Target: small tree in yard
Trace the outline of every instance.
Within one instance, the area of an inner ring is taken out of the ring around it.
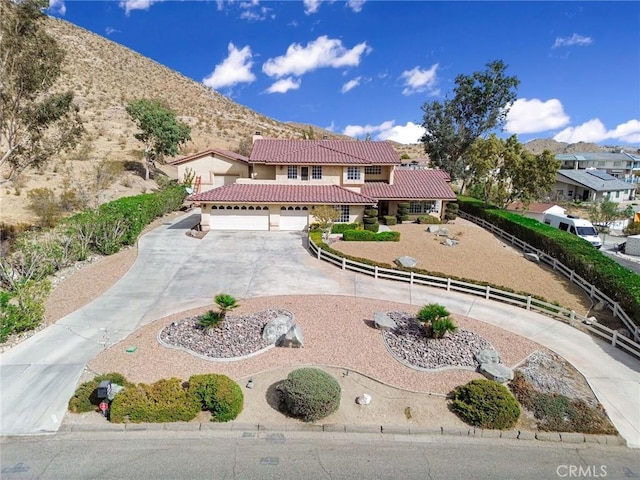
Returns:
[[[215,328],[223,322],[226,318],[227,312],[240,306],[234,297],[226,293],[222,293],[215,296],[214,300],[220,310],[216,311],[210,310],[201,315],[199,319],[199,325],[204,328],[208,335],[212,335]]]
[[[437,304],[427,304],[421,308],[416,316],[416,320],[424,325],[425,331],[428,337],[435,338],[442,338],[448,333],[454,333],[458,329],[450,317],[450,313],[444,306]]]
[[[174,156],[178,153],[179,147],[191,139],[190,135],[191,131],[190,127],[176,119],[176,114],[157,100],[140,99],[130,102],[125,110],[136,123],[141,132],[134,134],[135,138],[143,143],[144,147],[145,169],[145,180],[149,180],[149,169],[156,162],[163,162],[165,156]]]
[[[618,204],[605,197],[601,202],[592,205],[589,210],[589,218],[599,232],[604,234],[605,238],[611,227],[616,221],[631,217],[632,215],[632,207],[630,206],[623,210],[619,208]]]
[[[327,239],[331,231],[332,226],[340,217],[340,212],[333,207],[328,205],[322,205],[314,208],[312,214],[313,216],[319,224],[321,229],[323,233],[323,237]]]
[[[228,312],[234,309],[239,307],[240,305],[234,297],[226,293],[222,293],[215,296],[215,302],[218,306],[222,320],[225,320]]]

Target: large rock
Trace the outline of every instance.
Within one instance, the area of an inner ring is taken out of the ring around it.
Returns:
[[[458,245],[458,241],[454,239],[447,238],[440,243],[446,246],[454,246]]]
[[[449,235],[449,231],[446,227],[444,228],[440,228],[437,233],[440,236],[445,236],[445,237]]]
[[[284,336],[279,341],[278,345],[282,347],[297,348],[303,347],[304,341],[304,336],[302,330],[300,326],[296,324],[291,327]]]
[[[484,363],[480,365],[479,371],[488,378],[497,382],[502,383],[506,383],[513,379],[514,375],[512,370],[503,364],[499,363]]]
[[[539,263],[540,261],[539,256],[536,254],[531,252],[527,252],[523,254],[526,259],[536,263]]]
[[[417,261],[415,258],[408,256],[402,256],[395,259],[395,263],[400,266],[405,267],[414,267],[417,265]]]
[[[263,328],[262,337],[264,341],[270,344],[274,344],[290,330],[294,325],[294,321],[292,317],[287,315],[279,315],[279,316],[269,321]]]
[[[437,225],[429,225],[426,230],[427,232],[431,233],[435,233],[439,231],[440,229],[441,228]]]
[[[496,350],[492,349],[485,349],[481,350],[474,355],[475,359],[477,360],[479,364],[494,363],[500,363],[500,355]]]
[[[368,394],[365,393],[360,396],[356,398],[356,403],[360,405],[368,405],[371,403],[372,397]]]
[[[395,321],[391,319],[388,315],[383,312],[375,312],[373,321],[377,329],[386,330],[393,330],[397,328],[397,325]]]

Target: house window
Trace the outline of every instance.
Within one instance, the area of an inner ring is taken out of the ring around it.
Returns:
[[[620,196],[620,191],[616,191],[616,198],[619,198]]]
[[[411,214],[434,213],[438,213],[438,203],[434,201],[411,201],[409,204],[409,213]]]
[[[622,163],[620,162],[622,161],[614,161],[613,164],[614,167],[620,167]]]
[[[378,165],[374,166],[366,166],[365,169],[365,174],[368,175],[378,175],[382,174],[382,167]]]
[[[347,167],[347,179],[350,180],[359,180],[360,178],[360,167],[354,167],[351,166]]]
[[[340,213],[340,217],[338,221],[342,223],[349,223],[350,219],[350,206],[348,205],[340,205],[339,209]]]
[[[293,165],[295,166],[288,166],[287,169],[287,178],[290,179],[297,179],[297,166]]]
[[[313,166],[312,169],[312,179],[317,180],[323,179],[322,178],[322,166]]]
[[[568,190],[568,197],[572,198],[573,196],[573,192],[574,194],[573,190]]]
[[[597,166],[604,167],[606,163],[605,161],[598,161],[597,164]]]

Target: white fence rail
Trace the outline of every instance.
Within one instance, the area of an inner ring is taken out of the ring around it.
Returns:
[[[541,261],[545,263],[563,275],[586,292],[595,303],[604,302],[607,308],[611,310],[614,317],[619,318],[631,334],[632,337],[635,342],[640,342],[640,329],[631,319],[627,313],[623,311],[619,304],[586,280],[553,257],[510,234],[483,219],[474,216],[462,211],[458,211],[459,216],[475,223],[490,231],[501,238],[507,241],[521,250],[525,253],[529,252],[537,255]]]
[[[483,286],[442,277],[421,274],[413,272],[386,268],[359,263],[323,250],[319,247],[309,237],[309,246],[312,253],[320,260],[326,261],[339,267],[343,270],[348,270],[379,278],[407,282],[413,284],[445,289],[447,291],[461,292],[512,305],[528,310],[537,312],[565,322],[574,327],[584,329],[605,339],[614,346],[640,358],[640,344],[603,325],[596,323],[574,311],[527,296],[504,291],[488,286]]]

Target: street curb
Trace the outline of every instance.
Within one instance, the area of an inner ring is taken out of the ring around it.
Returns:
[[[480,438],[526,441],[553,442],[572,444],[585,443],[618,446],[627,446],[626,441],[618,435],[596,435],[571,432],[541,432],[517,430],[490,430],[471,427],[466,428],[406,426],[398,425],[379,425],[371,424],[367,425],[349,424],[274,424],[218,423],[175,422],[160,424],[149,423],[133,424],[115,424],[107,423],[103,425],[89,424],[66,424],[61,426],[57,433],[90,432],[114,432],[167,431],[185,432],[230,431],[247,433],[256,432],[307,432],[352,433],[413,436],[417,435]]]

